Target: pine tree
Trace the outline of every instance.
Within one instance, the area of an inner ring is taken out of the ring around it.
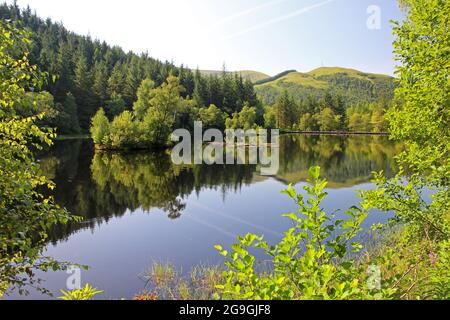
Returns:
[[[204,107],[208,104],[210,103],[209,98],[207,92],[207,84],[204,77],[201,75],[199,70],[197,69],[195,73],[194,82],[194,89],[193,98],[198,106],[200,107]]]
[[[277,112],[277,124],[279,128],[287,129],[292,127],[296,122],[296,105],[289,93],[285,90],[280,96],[276,104]]]
[[[124,90],[124,81],[125,79],[123,71],[122,64],[121,63],[117,63],[113,68],[110,76],[107,83],[107,93],[110,97],[114,95],[115,94],[123,94]]]
[[[144,77],[143,71],[141,67],[139,59],[137,57],[133,57],[130,63],[126,74],[124,91],[123,95],[124,99],[128,105],[132,105],[137,99],[136,94],[137,90],[139,87]]]
[[[93,73],[93,90],[95,95],[97,99],[98,105],[103,105],[107,98],[108,82],[108,78],[107,69],[106,65],[104,61],[100,61],[95,63]]]
[[[92,100],[92,80],[90,72],[89,72],[86,58],[82,54],[78,59],[75,69],[75,96],[78,107],[79,120],[81,128],[85,130],[89,128],[90,122],[91,117],[95,114],[96,108]]]
[[[54,96],[56,102],[63,103],[66,97],[68,91],[72,89],[74,85],[74,76],[73,72],[74,68],[72,53],[72,49],[67,42],[61,42],[58,52],[56,60],[56,76],[57,76],[52,93]]]

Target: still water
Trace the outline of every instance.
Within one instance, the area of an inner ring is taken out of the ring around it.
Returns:
[[[54,195],[56,202],[74,214],[84,218],[83,222],[57,228],[50,235],[51,240],[45,253],[59,260],[88,265],[89,271],[82,271],[82,281],[104,290],[103,298],[131,298],[146,287],[141,275],[155,262],[170,262],[185,272],[199,264],[216,264],[224,262],[214,249],[214,245],[230,246],[237,236],[250,232],[264,235],[269,242],[279,241],[282,232],[291,226],[290,222],[279,215],[296,209],[288,198],[280,193],[291,181],[299,191],[308,177],[308,167],[320,164],[323,176],[329,180],[328,189],[329,196],[324,202],[324,208],[329,212],[341,212],[358,202],[357,191],[371,188],[371,172],[382,170],[389,176],[395,172],[395,156],[401,147],[380,136],[364,136],[350,137],[287,135],[280,138],[280,170],[275,177],[263,177],[255,165],[202,165],[182,166],[172,165],[169,153],[95,153],[90,140],[75,140],[59,141],[48,151],[39,157],[41,165],[45,172],[57,185]],[[64,272],[39,273],[44,282],[43,286],[58,296],[60,289],[65,289],[68,275]],[[8,299],[51,298],[30,290],[28,297],[12,292]],[[386,220],[386,214],[373,212],[366,221],[365,226]]]

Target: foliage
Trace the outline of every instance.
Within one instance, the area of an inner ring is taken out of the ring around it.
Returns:
[[[339,129],[340,125],[340,116],[335,114],[333,110],[330,108],[325,108],[316,116],[317,122],[319,126],[319,130],[322,131],[336,131]]]
[[[169,136],[174,128],[176,114],[179,109],[180,111],[185,100],[180,96],[184,89],[180,84],[178,78],[169,75],[166,82],[159,87],[155,88],[153,81],[147,79],[142,82],[137,92],[138,99],[133,108],[133,112],[125,111],[116,116],[110,124],[102,108],[99,110],[92,120],[91,127],[91,134],[96,144],[101,144],[103,148],[114,149],[129,149],[146,148],[154,146],[166,146],[169,142]]]
[[[306,131],[339,131],[362,132],[387,132],[387,122],[385,118],[385,112],[390,108],[390,102],[385,96],[381,96],[378,101],[373,103],[361,102],[354,104],[345,103],[342,94],[331,91],[327,91],[321,96],[307,96],[297,101],[289,92],[288,90],[284,90],[279,96],[274,106],[266,108],[264,116],[266,121],[273,121],[274,116],[276,119],[276,127],[283,129]]]
[[[56,124],[50,124],[50,126],[55,127],[60,134],[79,134],[81,131],[77,112],[78,112],[76,103],[75,98],[71,92],[68,92],[62,104],[57,102],[55,105],[58,111],[59,115],[56,120]]]
[[[110,100],[105,101],[105,112],[109,120],[111,120],[115,117],[117,116],[124,111],[125,111],[126,107],[125,102],[120,94],[112,93]]]
[[[310,113],[306,113],[302,115],[299,121],[298,126],[297,128],[302,131],[313,131],[318,127],[316,118]]]
[[[91,300],[97,295],[103,293],[103,291],[96,289],[89,284],[87,282],[85,287],[80,289],[69,291],[60,290],[63,295],[64,296],[58,297],[62,300]]]
[[[394,31],[398,38],[394,42],[396,58],[400,63],[397,71],[400,85],[396,92],[395,104],[388,114],[389,124],[393,139],[405,142],[405,151],[400,154],[397,159],[400,170],[396,177],[387,179],[382,172],[375,175],[376,189],[365,193],[367,204],[378,209],[395,212],[392,223],[401,223],[404,229],[403,241],[409,246],[418,247],[417,251],[432,261],[432,265],[424,274],[420,281],[412,281],[410,292],[416,287],[427,288],[416,293],[415,298],[449,299],[448,290],[442,289],[450,287],[448,256],[448,245],[450,233],[450,193],[449,189],[450,163],[450,138],[449,119],[450,85],[448,81],[449,69],[450,36],[448,32],[448,18],[450,14],[450,2],[438,0],[407,0],[406,19],[401,23],[396,23]],[[407,257],[403,262],[408,269],[415,270],[419,254]],[[431,296],[426,291],[434,292]],[[410,273],[406,278],[411,279]]]
[[[43,246],[46,242],[48,230],[57,223],[63,223],[72,220],[67,212],[54,204],[51,198],[45,197],[37,191],[38,187],[54,188],[54,184],[44,177],[33,156],[32,149],[40,149],[51,144],[55,135],[52,130],[39,128],[37,122],[45,119],[45,113],[34,115],[24,115],[19,112],[23,105],[38,97],[25,92],[30,89],[37,90],[42,83],[42,74],[38,71],[36,66],[30,64],[27,53],[23,51],[30,43],[29,34],[16,28],[10,24],[0,21],[0,173],[1,177],[0,186],[0,295],[11,286],[17,287],[21,290],[26,285],[36,286],[42,291],[46,291],[37,284],[34,274],[34,270],[58,269],[64,267],[51,258],[42,256]],[[30,104],[35,107],[48,99],[36,99]]]
[[[213,104],[212,104],[207,108],[201,108],[199,111],[198,117],[202,122],[204,127],[208,128],[223,129],[225,124],[224,121],[224,114]]]
[[[110,125],[109,139],[103,139],[102,142],[110,142],[105,146],[108,147],[118,149],[122,149],[133,148],[137,144],[138,134],[138,129],[137,124],[134,120],[133,114],[129,111],[125,111],[114,118]]]
[[[11,20],[16,24],[30,29],[32,33],[33,47],[30,56],[30,61],[49,73],[49,80],[55,75],[55,81],[49,81],[43,88],[54,96],[55,104],[60,104],[63,112],[70,108],[65,103],[66,96],[69,91],[73,93],[76,103],[77,114],[76,118],[84,132],[89,130],[90,120],[100,107],[104,108],[107,116],[110,120],[126,109],[130,110],[138,99],[137,91],[143,80],[148,79],[154,82],[154,88],[161,86],[171,74],[176,77],[185,89],[181,94],[184,99],[194,99],[197,106],[203,108],[213,104],[222,111],[230,115],[235,112],[240,112],[245,103],[256,107],[259,103],[249,76],[265,77],[248,72],[237,73],[223,72],[212,74],[203,74],[199,70],[194,71],[182,65],[177,67],[173,63],[160,61],[150,57],[145,53],[138,55],[131,52],[127,53],[117,46],[110,46],[98,40],[94,40],[89,36],[81,36],[69,31],[60,24],[40,18],[28,8],[21,11],[16,4],[6,4],[0,4],[0,19]],[[124,109],[118,96],[123,100]],[[182,127],[188,127],[185,122]]]
[[[144,79],[141,84],[137,91],[137,101],[133,105],[133,110],[135,115],[138,119],[142,119],[151,106],[151,101],[154,97],[154,93],[155,83],[149,79]]]
[[[267,107],[265,108],[264,117],[264,127],[267,129],[273,129],[277,128],[277,116],[275,108]]]
[[[282,128],[286,129],[291,128],[295,123],[295,119],[297,112],[297,106],[291,95],[285,90],[282,94],[277,101],[275,106],[277,115],[277,124],[278,128]]]
[[[350,131],[357,132],[388,132],[388,125],[387,120],[385,117],[385,113],[389,108],[385,100],[381,99],[379,103],[373,104],[361,104],[349,107],[346,111],[347,125]]]
[[[237,112],[232,115],[232,118],[227,118],[225,122],[226,128],[229,129],[241,129],[245,130],[254,129],[256,126],[256,108],[245,105],[241,111],[241,112],[237,113]]]
[[[100,109],[91,120],[92,125],[91,126],[91,136],[95,144],[107,144],[109,143],[110,135],[110,124],[107,118],[103,109]]]
[[[324,192],[327,182],[321,179],[319,167],[310,168],[311,184],[304,187],[308,198],[298,193],[290,186],[284,191],[299,207],[297,212],[284,215],[292,221],[293,227],[287,231],[282,239],[278,244],[271,246],[260,237],[253,234],[248,234],[244,237],[239,237],[239,242],[231,246],[231,253],[219,246],[215,246],[222,256],[227,258],[226,264],[229,268],[223,274],[226,281],[218,286],[220,299],[345,299],[390,298],[395,292],[386,288],[380,291],[372,290],[366,286],[364,272],[358,269],[351,254],[355,254],[362,249],[362,245],[357,241],[357,237],[361,231],[361,224],[367,216],[366,208],[353,207],[346,211],[347,220],[336,220],[326,214],[321,208],[321,203],[328,194]],[[250,252],[256,249],[261,249],[269,257],[273,268],[265,272],[257,272],[256,257]]]

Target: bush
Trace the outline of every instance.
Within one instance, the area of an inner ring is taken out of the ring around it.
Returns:
[[[113,148],[131,148],[135,146],[138,139],[138,130],[135,122],[134,121],[132,113],[128,111],[126,111],[114,118],[111,124],[110,129],[110,143]]]
[[[260,237],[253,234],[248,234],[244,237],[239,237],[239,242],[232,245],[230,253],[219,246],[215,248],[227,259],[226,264],[228,268],[223,275],[226,281],[217,287],[219,291],[218,297],[224,299],[262,299],[266,300],[317,299],[370,299],[390,298],[396,290],[386,289],[374,290],[366,285],[367,277],[364,268],[359,268],[355,262],[357,253],[362,249],[362,245],[356,240],[361,231],[361,224],[367,216],[366,208],[353,207],[345,212],[349,220],[335,220],[333,216],[329,217],[321,208],[321,203],[328,194],[323,191],[328,183],[320,178],[320,167],[314,167],[310,169],[312,184],[304,187],[308,198],[296,193],[291,185],[284,191],[299,207],[297,212],[283,215],[292,221],[294,226],[285,233],[283,238],[278,244],[271,246]],[[256,249],[261,250],[268,256],[273,267],[269,272],[256,272],[256,258],[250,252]]]
[[[62,295],[64,296],[59,297],[60,299],[65,300],[91,300],[97,295],[102,293],[104,292],[95,288],[94,288],[87,283],[85,287],[77,290],[67,291],[61,290]]]
[[[101,108],[94,116],[91,121],[91,126],[90,130],[92,138],[95,144],[101,144],[108,145],[110,141],[110,124],[107,118],[103,109]]]

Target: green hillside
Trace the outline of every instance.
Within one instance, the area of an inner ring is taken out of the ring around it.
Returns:
[[[318,97],[322,96],[328,91],[338,93],[344,96],[347,103],[368,102],[372,102],[376,101],[382,96],[391,98],[395,87],[394,78],[386,75],[366,73],[352,69],[333,67],[322,67],[306,73],[291,71],[282,73],[278,76],[263,80],[256,83],[256,90],[264,104],[272,105],[283,91],[287,90],[295,99],[300,100],[310,97]]]
[[[244,79],[248,79],[254,83],[264,79],[269,78],[269,75],[265,74],[261,72],[248,70],[243,70],[241,71],[237,71],[231,72],[229,73],[236,74],[240,74]],[[224,71],[208,70],[200,70],[201,74],[206,75],[219,75]]]

